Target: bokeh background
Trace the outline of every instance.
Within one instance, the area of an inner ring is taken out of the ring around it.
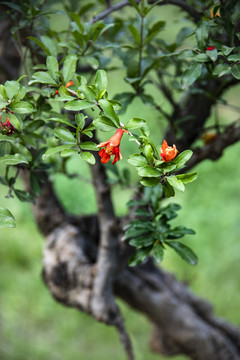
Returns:
[[[15,216],[17,225],[16,229],[0,229],[0,360],[103,360],[107,359],[122,360],[126,358],[114,329],[105,325],[96,323],[91,317],[76,310],[64,307],[53,299],[43,283],[41,276],[41,264],[44,239],[39,233],[34,221],[31,205],[20,202],[16,199],[6,199],[7,188],[0,184],[0,206],[6,206]],[[177,278],[188,283],[191,289],[212,303],[217,315],[239,326],[240,322],[239,304],[240,300],[240,283],[239,279],[240,269],[240,168],[239,164],[240,142],[226,149],[221,159],[215,162],[206,161],[195,168],[199,175],[195,182],[187,185],[185,193],[178,192],[173,200],[182,206],[179,216],[174,222],[192,228],[196,231],[196,235],[184,237],[184,241],[192,247],[199,257],[199,264],[194,268],[184,262],[174,253],[168,250],[162,265],[165,269],[174,272]],[[55,174],[53,180],[55,188],[63,205],[72,214],[90,214],[96,212],[96,203],[88,166],[77,157],[68,161],[68,173],[78,173],[81,177],[70,179],[62,174]],[[148,347],[148,340],[151,328],[147,320],[140,314],[130,309],[123,303],[118,301],[126,320],[126,326],[131,336],[137,360],[167,359],[159,354],[152,354]],[[136,100],[121,118],[123,122],[132,117],[142,117],[149,121],[155,144],[159,149],[166,123],[156,111]],[[239,113],[238,103],[240,87],[235,87],[224,96],[231,107],[219,103],[215,108],[209,120],[209,125],[214,122],[214,117],[218,116],[220,124],[228,124],[234,120],[238,121]],[[163,7],[154,14],[159,19],[170,19],[163,36],[171,42],[180,26],[179,13],[173,6]],[[127,210],[126,204],[132,191],[118,185],[113,187],[112,193],[116,214],[120,216],[125,214]],[[124,81],[124,72],[120,70],[109,73],[109,92],[111,98],[120,90],[125,91],[131,89]],[[123,161],[116,165],[120,172],[128,167],[133,180],[137,181],[135,170],[126,161],[128,155],[137,150],[135,144],[124,137],[122,144]],[[149,84],[148,93],[158,99],[158,104],[168,111],[168,106],[162,97]],[[51,19],[53,26],[61,28],[65,20],[63,15],[56,15]],[[112,134],[106,133],[100,135],[101,140],[109,138]],[[177,356],[173,360],[183,360],[187,357]],[[109,172],[114,180],[110,165]],[[0,168],[0,176],[5,169]]]

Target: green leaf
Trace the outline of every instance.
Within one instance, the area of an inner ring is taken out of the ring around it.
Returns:
[[[60,145],[62,146],[58,146],[56,147],[50,148],[42,155],[42,159],[45,160],[50,156],[67,149],[69,149],[74,145]]]
[[[78,114],[76,114],[75,117],[75,121],[79,129],[82,130],[84,128],[85,124],[85,118],[84,114],[80,113]]]
[[[178,169],[184,165],[185,165],[185,164],[191,157],[193,153],[191,150],[186,150],[182,152],[173,160],[174,164],[178,165],[177,166],[177,170]]]
[[[8,99],[10,99],[11,100],[16,94],[17,96],[18,91],[20,90],[20,86],[19,82],[15,81],[6,81],[5,84],[5,88],[7,95]]]
[[[138,167],[142,167],[147,165],[147,160],[143,155],[139,154],[135,153],[137,154],[133,154],[129,156],[128,161],[131,165]]]
[[[3,141],[5,142],[0,142],[0,157],[7,155],[9,155],[11,152],[11,144],[9,142]]]
[[[14,102],[10,104],[9,109],[18,114],[28,114],[33,112],[34,110],[34,109],[31,103],[24,101],[17,101],[19,102]]]
[[[184,191],[185,189],[185,187],[181,180],[177,179],[177,177],[176,176],[172,176],[170,177],[166,177],[166,180],[167,178],[169,184],[173,187],[181,191]]]
[[[128,265],[131,266],[135,266],[141,264],[146,258],[149,254],[151,250],[152,246],[147,246],[149,247],[144,247],[139,249],[129,258]]]
[[[48,72],[40,71],[33,74],[32,77],[33,80],[30,80],[28,83],[28,85],[30,85],[34,83],[41,83],[51,85],[57,85],[57,83]]]
[[[120,127],[120,122],[118,117],[113,108],[112,104],[106,99],[100,99],[99,102],[99,104],[105,115],[112,120],[114,124],[118,127]]]
[[[231,72],[234,77],[239,80],[240,80],[240,64],[237,64],[231,67]]]
[[[20,163],[28,163],[27,159],[22,155],[20,154],[15,154],[13,155],[6,155],[0,158],[0,164],[12,165],[16,165]]]
[[[198,26],[196,30],[196,37],[199,48],[203,51],[206,47],[206,43],[208,38],[208,23],[206,21],[202,21]]]
[[[107,82],[108,84],[106,72],[103,70],[98,70],[95,77],[95,84],[97,88],[99,91],[104,90],[108,89],[107,88]]]
[[[12,113],[9,113],[8,115],[10,123],[14,126],[15,129],[20,130],[22,129],[22,124],[23,126],[22,122],[20,122],[18,117]]]
[[[137,248],[140,248],[152,245],[154,242],[154,238],[150,236],[141,236],[143,237],[138,237],[130,240],[129,243],[132,247],[133,246]]]
[[[178,226],[170,230],[168,234],[168,239],[173,239],[180,238],[187,234],[193,235],[194,233],[195,235],[195,231],[191,229],[189,229],[183,226]]]
[[[138,168],[138,173],[140,176],[147,177],[159,177],[163,174],[160,171],[148,165],[147,165],[143,167],[142,166],[139,170]]]
[[[91,150],[96,151],[99,149],[97,148],[95,143],[90,141],[88,141],[80,143],[80,148],[83,150]]]
[[[127,129],[131,130],[134,129],[140,128],[146,126],[146,120],[139,118],[133,118],[129,120],[128,120],[124,127]]]
[[[163,190],[166,197],[166,198],[173,197],[175,194],[175,192],[173,188],[169,183],[168,181],[167,181],[163,183]]]
[[[11,228],[16,227],[14,216],[12,214],[9,210],[3,207],[0,207],[0,228],[6,227],[10,227]]]
[[[68,102],[64,105],[64,108],[67,110],[74,111],[78,111],[89,108],[96,106],[96,104],[92,102],[90,102],[86,100],[72,100]]]
[[[53,117],[49,118],[49,121],[54,121],[56,122],[65,124],[71,127],[76,128],[67,117],[63,117],[63,116],[61,117]]]
[[[39,196],[41,192],[41,188],[38,180],[38,176],[32,172],[30,174],[30,181],[31,189],[34,195]]]
[[[166,242],[166,244],[174,249],[178,255],[180,255],[181,258],[191,265],[196,265],[198,261],[196,254],[188,247],[185,245],[179,242],[173,241],[168,241],[170,242]]]
[[[135,26],[131,24],[131,25],[128,26],[129,29],[136,43],[139,45],[141,44],[141,38],[139,32],[135,27]]]
[[[35,201],[32,195],[28,192],[22,190],[14,189],[14,192],[18,199],[23,202],[28,202],[35,203]]]
[[[86,151],[82,152],[81,151],[80,155],[83,160],[86,161],[92,165],[94,165],[96,161],[94,155],[89,152],[84,152]]]
[[[190,64],[191,65],[187,68],[183,74],[182,79],[182,89],[184,89],[192,84],[197,79],[201,76],[202,68],[202,64],[200,63],[195,63],[197,62]]]
[[[28,162],[32,161],[32,156],[28,149],[24,146],[16,142],[11,145],[11,146],[14,153],[18,153],[24,156],[24,157]]]
[[[58,71],[59,71],[58,61],[57,61],[56,57],[52,56],[48,56],[46,61],[48,70],[53,79],[56,79],[56,81],[59,77]]]
[[[6,90],[4,86],[5,85],[0,84],[0,95],[3,101],[6,102],[7,102],[8,98]]]
[[[72,143],[72,144],[76,144],[77,143],[76,139],[72,133],[68,130],[64,128],[55,128],[54,131],[55,136],[59,138],[61,140]]]
[[[63,76],[65,83],[65,84],[72,79],[76,71],[77,60],[77,56],[73,55],[69,56],[67,56],[64,62],[63,68],[62,70]]]
[[[70,149],[65,149],[61,152],[60,156],[61,154],[61,157],[68,157],[72,155],[75,155],[79,153],[78,150],[72,148]]]
[[[181,174],[176,176],[177,179],[181,180],[183,184],[187,184],[195,180],[197,180],[195,179],[199,176],[198,175],[195,171],[194,173],[186,174]]]
[[[103,131],[107,131],[116,130],[116,126],[112,120],[105,116],[100,116],[93,120],[93,125],[98,129]]]
[[[56,57],[58,54],[57,45],[56,47],[56,42],[51,38],[45,35],[44,35],[40,37],[43,45],[43,49],[46,53],[48,55],[52,55]],[[47,53],[46,51],[47,49]]]
[[[218,56],[218,52],[217,49],[212,49],[214,50],[207,50],[206,52],[209,58],[214,62],[216,61]]]
[[[159,178],[153,177],[154,178],[147,177],[145,177],[141,179],[140,182],[143,186],[147,186],[152,187],[157,185],[158,183],[159,185]]]
[[[164,256],[164,252],[163,248],[161,244],[157,242],[158,243],[155,243],[151,252],[152,255],[157,262],[160,263],[162,262]]]
[[[218,65],[214,67],[212,74],[216,76],[219,76],[220,77],[226,74],[230,71],[231,67],[230,68],[229,64],[218,64]]]
[[[29,36],[28,39],[33,41],[34,42],[39,46],[43,49],[42,50],[47,54],[45,55],[51,55],[51,53],[48,49],[43,43],[43,42],[36,38],[37,37]]]

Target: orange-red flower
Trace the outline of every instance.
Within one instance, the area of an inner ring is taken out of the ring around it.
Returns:
[[[162,160],[166,162],[171,161],[176,157],[178,152],[175,145],[172,146],[174,147],[168,146],[167,140],[164,140],[161,148],[160,152],[162,159]]]
[[[102,148],[104,148],[99,151],[99,154],[101,158],[101,163],[105,164],[109,161],[111,156],[114,155],[114,159],[112,163],[114,165],[120,159],[122,159],[122,155],[120,151],[120,143],[122,136],[124,132],[128,133],[128,131],[124,129],[118,129],[114,135],[108,140],[105,142],[100,143],[97,147]]]
[[[72,86],[74,84],[73,81],[69,81],[65,86],[65,88]],[[57,91],[56,89],[55,94],[58,94],[58,90]],[[63,86],[62,84],[61,86]]]
[[[5,122],[6,123],[1,123],[1,120],[2,116],[0,116],[0,127],[2,131],[4,134],[9,135],[14,133],[15,127],[10,123],[8,115]]]

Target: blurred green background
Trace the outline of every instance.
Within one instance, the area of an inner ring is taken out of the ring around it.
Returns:
[[[13,199],[4,199],[8,189],[0,185],[0,196],[1,206],[6,206],[15,216],[17,225],[16,229],[0,229],[0,359],[5,360],[86,360],[125,359],[125,355],[114,329],[97,323],[90,317],[73,309],[66,308],[54,301],[41,280],[41,264],[44,239],[39,233],[34,222],[31,206]],[[222,158],[215,162],[206,161],[195,168],[199,175],[195,182],[187,186],[184,194],[178,192],[173,201],[183,206],[175,223],[195,229],[197,235],[185,237],[184,241],[192,247],[199,257],[199,264],[195,267],[191,267],[169,250],[166,254],[163,264],[164,268],[175,273],[178,278],[187,282],[196,293],[213,303],[216,314],[240,326],[239,300],[240,288],[239,276],[240,270],[239,218],[240,210],[240,189],[239,185],[240,171],[239,162],[240,142],[227,149]],[[77,157],[68,162],[68,172],[78,172],[84,179],[67,179],[64,175],[58,174],[54,177],[54,185],[64,206],[72,213],[93,213],[96,209],[94,192],[90,183],[90,171]],[[148,340],[151,327],[143,316],[119,302],[126,320],[126,326],[131,336],[137,360],[167,359],[161,355],[149,353]],[[128,111],[121,119],[123,121],[131,117],[142,117],[150,121],[155,143],[159,148],[165,124],[157,112],[136,100]],[[126,211],[126,204],[132,191],[117,186],[113,190],[113,197],[116,213],[122,216]],[[174,7],[163,8],[158,15],[164,19],[171,13],[171,22],[165,34],[171,40],[179,26],[175,20],[179,14]],[[124,72],[116,71],[109,76],[109,91],[111,98],[116,91],[129,89],[123,80]],[[121,172],[127,165],[126,157],[137,150],[135,145],[124,136],[122,144],[123,161],[116,164]],[[232,108],[219,105],[217,109],[220,123],[227,123],[238,118]],[[239,89],[234,87],[226,96],[231,104],[238,105]],[[168,108],[161,97],[154,92],[153,96],[159,96],[159,105]],[[133,167],[129,167],[133,179],[137,178]],[[101,139],[109,139],[110,133],[101,134]],[[182,360],[187,358],[179,356],[172,359]],[[149,86],[149,93],[153,93],[153,89]],[[214,120],[212,115],[209,124]]]

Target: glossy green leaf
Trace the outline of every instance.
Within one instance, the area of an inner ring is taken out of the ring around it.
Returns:
[[[192,265],[196,265],[198,261],[196,254],[187,246],[179,242],[175,241],[169,241],[165,243],[167,244],[167,245],[173,248],[178,255],[189,264]]]
[[[95,84],[97,88],[99,91],[104,90],[108,89],[107,88],[107,84],[108,84],[106,72],[103,70],[98,70],[95,77]]]
[[[64,108],[67,110],[74,111],[78,111],[89,108],[96,106],[96,104],[92,102],[90,102],[86,100],[72,100],[68,102],[64,105]]]
[[[206,47],[206,43],[208,38],[208,23],[205,21],[203,21],[199,23],[197,28],[196,31],[196,37],[199,48],[203,51]]]
[[[14,192],[18,199],[22,202],[30,202],[34,204],[35,202],[34,197],[28,192],[23,190],[15,189],[14,188]]]
[[[195,63],[190,64],[190,65],[185,71],[183,74],[182,79],[182,89],[184,89],[189,86],[193,83],[201,76],[202,70],[202,65],[203,64],[194,62]]]
[[[158,183],[159,185],[159,178],[153,177],[143,177],[140,181],[140,182],[143,186],[147,186],[152,187],[157,185]]]
[[[150,254],[152,246],[147,246],[149,247],[144,247],[139,249],[129,258],[128,265],[131,266],[135,266],[141,264],[147,257]]]
[[[55,136],[59,138],[61,140],[66,141],[64,142],[69,142],[73,144],[76,144],[76,139],[73,134],[68,130],[64,128],[55,128],[54,131]]]
[[[148,165],[147,165],[143,167],[142,166],[139,170],[138,168],[138,173],[140,176],[147,177],[159,177],[161,176],[161,172],[158,170]]]
[[[71,149],[65,149],[61,152],[60,156],[61,154],[61,157],[67,157],[78,154],[79,153],[77,149],[69,148]]]
[[[41,71],[34,73],[32,76],[32,80],[29,81],[28,85],[32,85],[34,83],[39,83],[53,85],[57,85],[57,83],[48,72]]]
[[[144,155],[138,154],[133,154],[129,156],[128,161],[131,165],[138,167],[142,167],[147,165],[147,161],[146,157],[142,156]]]
[[[64,116],[60,117],[61,116],[57,117],[53,117],[49,118],[49,121],[54,121],[60,123],[66,124],[66,125],[71,127],[76,128],[67,117],[62,117]]]
[[[69,81],[72,80],[74,75],[76,71],[77,60],[77,56],[73,55],[69,56],[67,56],[64,62],[62,71],[65,84]]]
[[[50,156],[55,154],[59,152],[63,152],[61,151],[69,149],[74,145],[63,145],[59,146],[47,149],[47,151],[42,155],[42,159],[45,160]]]
[[[173,160],[174,164],[178,165],[177,166],[177,169],[183,166],[191,157],[193,153],[191,150],[186,150],[182,152]]]
[[[58,75],[59,68],[57,58],[53,56],[48,56],[46,62],[48,70],[52,78],[56,80],[59,78],[59,73]]]
[[[14,153],[17,153],[23,155],[25,159],[29,162],[32,161],[32,156],[30,152],[26,147],[27,146],[23,146],[23,145],[16,142],[11,145],[11,146]]]
[[[175,194],[174,188],[170,185],[168,181],[165,181],[163,184],[163,190],[166,197],[166,198],[173,197]]]
[[[90,150],[95,151],[99,149],[97,148],[95,143],[90,141],[88,141],[80,143],[80,146],[82,150]]]
[[[170,176],[166,177],[169,184],[173,187],[181,191],[184,191],[185,189],[185,187],[182,181],[175,176]]]
[[[80,155],[83,160],[88,162],[89,164],[94,165],[96,161],[94,155],[89,152],[83,151],[85,152],[81,152]]]
[[[194,181],[198,176],[198,175],[195,171],[194,173],[186,174],[181,174],[176,176],[177,179],[182,181],[183,184],[187,184]]]
[[[151,253],[154,259],[159,263],[161,263],[163,259],[164,255],[164,251],[162,246],[159,242],[155,243],[152,249]]]
[[[125,125],[124,127],[129,130],[140,128],[145,126],[146,124],[146,120],[139,118],[133,118],[129,120],[128,120]]]
[[[22,155],[20,154],[15,154],[13,155],[6,155],[0,158],[0,164],[11,165],[16,165],[20,163],[28,163],[27,159]]]
[[[240,80],[240,64],[237,64],[231,67],[231,72],[234,77],[239,80]]]
[[[99,102],[99,104],[105,115],[112,120],[115,125],[115,126],[120,127],[120,124],[119,119],[113,108],[112,104],[106,99],[100,99]]]
[[[20,130],[22,129],[22,125],[23,125],[22,121],[15,115],[13,113],[9,113],[8,115],[10,123],[14,126],[15,129]]]
[[[116,126],[114,122],[112,120],[105,116],[100,116],[93,120],[93,125],[98,129],[103,131],[107,131],[116,130]]]
[[[14,102],[10,104],[9,108],[15,113],[20,114],[28,114],[33,112],[34,110],[34,109],[31,103],[24,101],[17,101],[19,102]]]
[[[9,210],[3,207],[0,207],[0,228],[9,227],[11,228],[16,227],[14,216],[12,214]]]

